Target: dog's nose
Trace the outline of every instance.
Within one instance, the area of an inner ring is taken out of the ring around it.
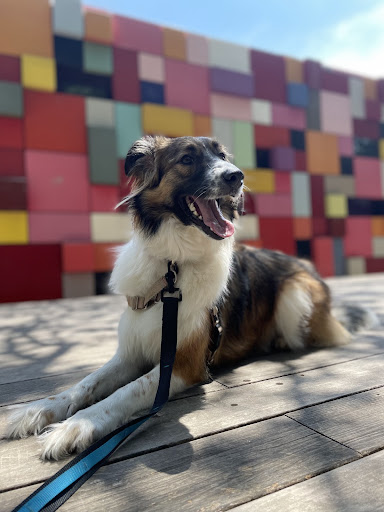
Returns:
[[[231,186],[238,187],[242,184],[244,177],[244,175],[242,171],[238,169],[225,169],[222,174],[222,178],[227,184]]]

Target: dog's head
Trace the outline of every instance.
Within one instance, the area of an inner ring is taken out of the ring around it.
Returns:
[[[137,141],[128,152],[125,163],[125,174],[133,181],[132,192],[128,199],[129,206],[134,216],[135,223],[148,235],[154,235],[162,223],[172,216],[177,218],[184,226],[195,226],[213,239],[220,240],[231,236],[234,232],[233,220],[237,212],[242,213],[242,202],[243,172],[229,161],[228,154],[224,147],[217,141],[204,137],[182,137],[173,139],[147,136]]]

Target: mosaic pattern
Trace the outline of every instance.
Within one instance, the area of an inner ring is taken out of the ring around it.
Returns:
[[[111,248],[128,239],[130,227],[126,214],[113,208],[127,192],[123,172],[124,156],[131,143],[143,134],[217,136],[235,156],[233,161],[246,172],[246,216],[242,218],[238,238],[258,247],[274,248],[314,260],[323,276],[384,271],[384,83],[326,68],[311,60],[303,62],[82,7],[79,0],[57,0],[52,7],[48,0],[2,0],[0,10],[0,301],[30,300],[102,293],[112,263]]]

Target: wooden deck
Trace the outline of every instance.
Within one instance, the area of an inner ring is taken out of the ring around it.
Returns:
[[[60,510],[67,511],[213,511],[232,510],[236,512],[265,511],[384,511],[384,331],[380,328],[374,331],[361,332],[348,347],[295,354],[279,354],[261,357],[234,369],[217,375],[212,383],[198,387],[168,404],[159,415],[150,421],[126,444],[117,451],[108,464],[95,474]],[[36,399],[61,391],[107,361],[115,351],[117,322],[124,305],[122,297],[101,296],[89,298],[0,306],[0,429],[4,427],[5,406]],[[0,440],[0,511],[10,511],[48,477],[57,471],[64,463],[42,462],[39,458],[39,447],[35,437],[17,441]],[[384,275],[372,275],[362,277],[333,279],[329,282],[337,298],[372,307],[384,319]]]

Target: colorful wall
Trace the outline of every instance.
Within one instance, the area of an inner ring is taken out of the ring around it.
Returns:
[[[48,0],[2,0],[0,4],[0,302],[79,296],[103,292],[112,261],[110,248],[128,239],[131,225],[124,211],[114,212],[114,207],[127,192],[123,170],[124,157],[131,143],[143,134],[188,135],[213,135],[223,142],[234,155],[234,162],[245,171],[249,192],[246,198],[247,214],[242,220],[238,238],[259,247],[274,248],[313,259],[324,276],[384,271],[384,80],[377,81],[324,68],[318,62],[297,60],[81,7],[80,0],[57,0],[52,7]]]

